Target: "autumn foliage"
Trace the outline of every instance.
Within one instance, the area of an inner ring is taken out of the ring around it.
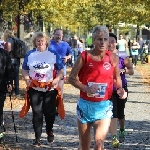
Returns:
[[[40,14],[44,17],[45,25],[47,26],[51,23],[56,26],[68,27],[72,30],[76,31],[79,27],[83,30],[90,30],[94,25],[101,24],[108,24],[115,25],[119,22],[131,23],[141,25],[147,23],[149,23],[150,17],[149,4],[149,0],[104,0],[106,1],[98,0],[44,0],[24,0],[24,9],[22,6],[19,10],[19,1],[13,0],[7,0],[3,1],[1,6],[0,6],[4,13],[4,18],[9,21],[12,14],[12,18],[16,18],[15,17],[18,13],[18,12],[22,14],[27,14],[32,11],[34,15],[34,20],[36,23],[36,19],[39,14]]]

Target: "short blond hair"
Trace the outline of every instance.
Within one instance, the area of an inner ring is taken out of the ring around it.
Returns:
[[[4,31],[4,34],[3,36],[5,43],[9,37],[10,38],[14,37],[14,36],[13,32],[7,29]]]
[[[33,47],[37,47],[36,44],[36,39],[40,37],[41,38],[45,38],[46,40],[46,47],[50,46],[49,45],[49,38],[45,33],[41,32],[38,32],[34,33],[32,41],[33,45]]]

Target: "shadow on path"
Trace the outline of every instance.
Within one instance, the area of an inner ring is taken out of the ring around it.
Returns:
[[[40,149],[40,150],[44,149],[59,150],[67,150],[75,148],[79,147],[78,146],[78,133],[77,128],[76,117],[72,111],[67,111],[66,113],[66,117],[64,120],[60,120],[60,118],[56,116],[56,120],[54,126],[55,142],[51,145],[53,146],[46,145],[47,141],[46,138],[45,129],[45,125],[44,123],[43,128],[42,141],[43,145]],[[11,112],[7,111],[5,111],[4,116],[6,131],[5,137],[6,147],[10,147],[12,149],[26,150],[29,149],[39,149],[33,147],[32,144],[34,137],[34,133],[32,127],[32,114],[30,111],[25,118],[21,119],[19,117],[19,112],[14,112],[15,118],[15,125],[16,123],[18,141],[16,144],[15,139],[15,133],[13,128],[13,124],[11,116]],[[120,149],[124,149],[128,148],[130,150],[134,150],[132,149],[136,148],[140,150],[144,149],[143,150],[147,147],[149,147],[150,149],[150,145],[148,145],[150,142],[150,136],[149,138],[150,132],[149,128],[150,126],[150,121],[147,120],[143,121],[139,121],[127,120],[126,123],[126,135],[125,142],[121,144],[121,145]],[[108,135],[105,145],[106,148],[111,148],[111,137]],[[92,142],[92,147],[94,144],[94,142]],[[93,136],[93,131],[92,134]]]

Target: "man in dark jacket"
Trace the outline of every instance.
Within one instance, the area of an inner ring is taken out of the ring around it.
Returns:
[[[15,94],[15,96],[19,98],[20,97],[19,84],[19,71],[20,63],[20,59],[15,57],[12,52],[13,52],[15,47],[15,43],[13,39],[13,38],[18,39],[13,35],[12,31],[11,31],[7,29],[6,31],[5,29],[4,36],[4,41],[7,42],[7,48],[6,50],[8,51],[11,58],[12,68],[13,76],[14,74],[13,80],[13,84],[14,86],[13,91]]]
[[[11,92],[12,88],[11,83],[12,85],[13,75],[11,69],[11,59],[7,51],[1,48],[0,49],[0,143],[3,143],[4,139],[3,141],[3,133],[4,129],[3,124],[3,112],[4,102],[6,98],[6,94],[7,92]]]

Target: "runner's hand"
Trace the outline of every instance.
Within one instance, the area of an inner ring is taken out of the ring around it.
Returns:
[[[127,98],[127,92],[124,92],[126,91],[122,88],[120,88],[117,90],[117,94],[118,94],[120,99],[123,99]]]
[[[55,78],[52,83],[52,87],[55,88],[59,87],[58,86],[59,80],[56,78]]]
[[[12,85],[10,83],[7,87],[8,92],[11,92],[12,90]]]
[[[100,89],[99,88],[96,84],[93,84],[93,85],[89,87],[89,86],[86,87],[85,92],[91,94],[97,93],[95,92]]]

